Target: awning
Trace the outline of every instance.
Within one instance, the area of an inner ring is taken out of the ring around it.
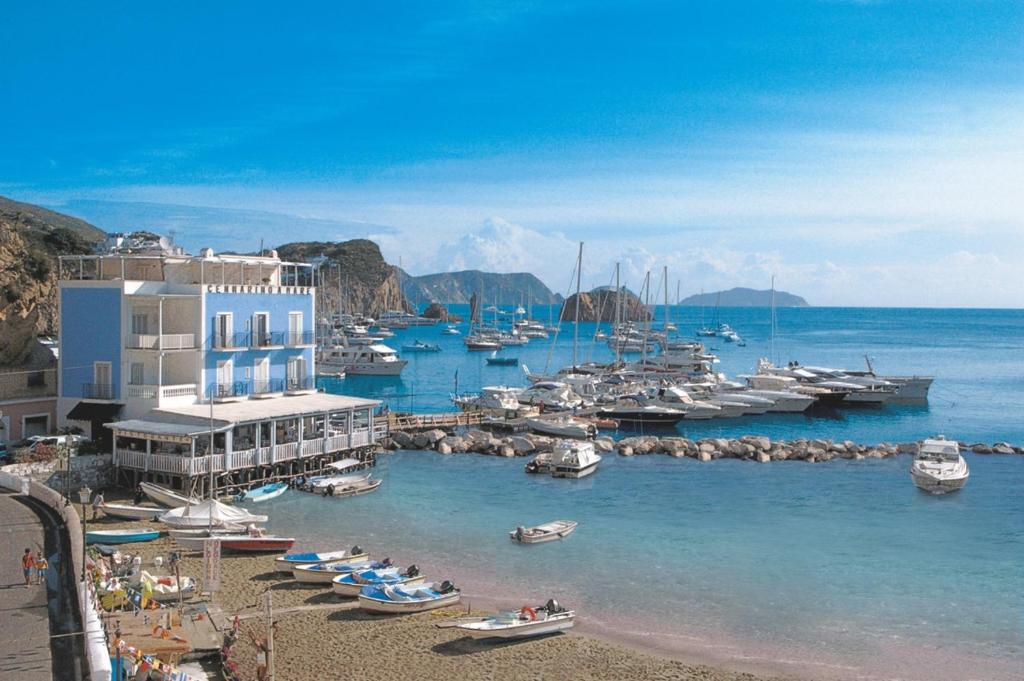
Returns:
[[[194,436],[208,435],[211,429],[207,426],[201,426],[153,421],[142,419],[134,419],[107,423],[103,424],[120,436],[167,441],[190,443]],[[214,432],[224,432],[232,427],[227,425],[214,428]]]
[[[75,405],[67,415],[67,419],[79,421],[107,421],[111,420],[120,413],[124,405],[115,403],[106,403],[88,402],[82,401]]]

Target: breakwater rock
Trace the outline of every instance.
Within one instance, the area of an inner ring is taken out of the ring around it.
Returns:
[[[594,439],[595,447],[600,454],[615,451],[622,456],[661,454],[679,458],[686,457],[704,461],[726,458],[742,459],[764,463],[791,460],[815,463],[839,459],[856,460],[917,454],[919,443],[882,443],[871,445],[822,439],[772,440],[763,436],[744,436],[736,439],[710,438],[695,440],[683,437],[634,436],[615,442],[610,436]],[[432,450],[442,454],[474,453],[507,457],[528,456],[551,450],[556,439],[530,433],[499,438],[484,430],[472,429],[460,434],[453,434],[437,429],[415,433],[393,431],[385,444],[386,449]],[[987,444],[968,444],[960,442],[961,450],[981,454],[1009,454],[1024,455],[1024,447],[1016,447],[1007,443]]]

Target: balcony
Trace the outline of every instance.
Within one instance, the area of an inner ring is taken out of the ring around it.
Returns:
[[[244,381],[237,381],[228,383],[214,383],[209,386],[209,393],[215,401],[229,401],[244,398],[248,396],[248,384]]]
[[[316,391],[315,377],[311,376],[307,376],[302,378],[289,378],[286,380],[285,391],[289,394],[298,394]]]
[[[211,336],[210,341],[211,349],[215,351],[242,351],[248,349],[250,344],[249,341],[250,334],[246,332],[236,332],[238,333],[224,334],[216,333]]]
[[[251,348],[284,348],[287,334],[283,332],[253,332],[251,335]]]
[[[197,384],[166,385],[162,386],[143,384],[129,384],[127,387],[127,397],[135,399],[158,399],[193,398],[197,397]]]
[[[195,334],[130,334],[127,347],[131,349],[178,350],[196,349],[196,343]]]
[[[252,397],[257,398],[270,396],[284,392],[286,382],[282,379],[266,379],[264,380],[256,380],[252,381],[251,393]]]
[[[305,331],[307,332],[291,333],[285,334],[285,345],[288,347],[294,347],[311,346],[315,345],[315,337],[313,331]]]
[[[114,399],[114,394],[113,385],[109,383],[82,383],[82,397],[85,399],[110,400]]]

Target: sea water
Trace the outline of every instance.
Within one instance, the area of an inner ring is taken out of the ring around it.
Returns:
[[[376,473],[386,481],[377,493],[352,499],[327,499],[293,491],[268,504],[274,532],[296,535],[303,549],[341,548],[355,543],[404,564],[415,561],[430,578],[454,580],[468,598],[514,605],[556,598],[579,611],[584,628],[716,663],[793,672],[810,676],[876,679],[1020,679],[1024,663],[1024,457],[967,455],[972,477],[962,491],[939,498],[920,492],[910,483],[907,458],[822,463],[717,461],[607,455],[596,475],[574,482],[524,474],[522,459],[402,451],[381,457]],[[812,308],[780,311],[779,358],[812,364],[853,367],[868,353],[880,373],[935,375],[929,406],[850,410],[832,418],[755,417],[680,427],[689,436],[763,434],[775,437],[831,437],[866,442],[915,440],[941,432],[970,441],[1023,441],[1024,314],[1016,311],[836,310]],[[484,355],[466,353],[459,338],[422,328],[399,332],[392,345],[417,339],[443,344],[442,353],[414,355],[400,380],[352,378],[330,384],[332,390],[387,398],[392,409],[431,410],[447,408],[457,369],[461,391],[494,384],[524,385],[520,370],[485,366]],[[748,340],[745,349],[712,338],[728,374],[751,372],[758,356],[768,356],[768,322],[764,310],[731,310],[721,316]],[[578,520],[580,528],[565,541],[530,548],[509,541],[510,529],[560,518]],[[557,339],[502,351],[525,359],[535,371],[571,362],[571,325]],[[602,346],[577,351],[600,361],[611,354]]]

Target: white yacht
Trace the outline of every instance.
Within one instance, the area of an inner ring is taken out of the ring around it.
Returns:
[[[352,346],[334,345],[321,350],[317,359],[317,367],[320,373],[327,375],[342,373],[357,375],[399,376],[408,362],[399,358],[395,350],[383,344]]]
[[[565,440],[557,443],[552,454],[550,468],[551,477],[562,478],[581,478],[591,474],[596,471],[602,457],[596,451],[592,442],[585,442]]]
[[[460,395],[453,395],[452,400],[461,410],[468,412],[481,412],[486,415],[502,418],[518,418],[522,416],[536,414],[538,410],[534,407],[520,404],[518,397],[519,393],[522,389],[503,386],[484,386],[480,394]]]
[[[918,488],[936,495],[943,494],[961,489],[969,478],[969,470],[956,442],[943,439],[926,439],[921,444],[910,469],[911,478]]]

